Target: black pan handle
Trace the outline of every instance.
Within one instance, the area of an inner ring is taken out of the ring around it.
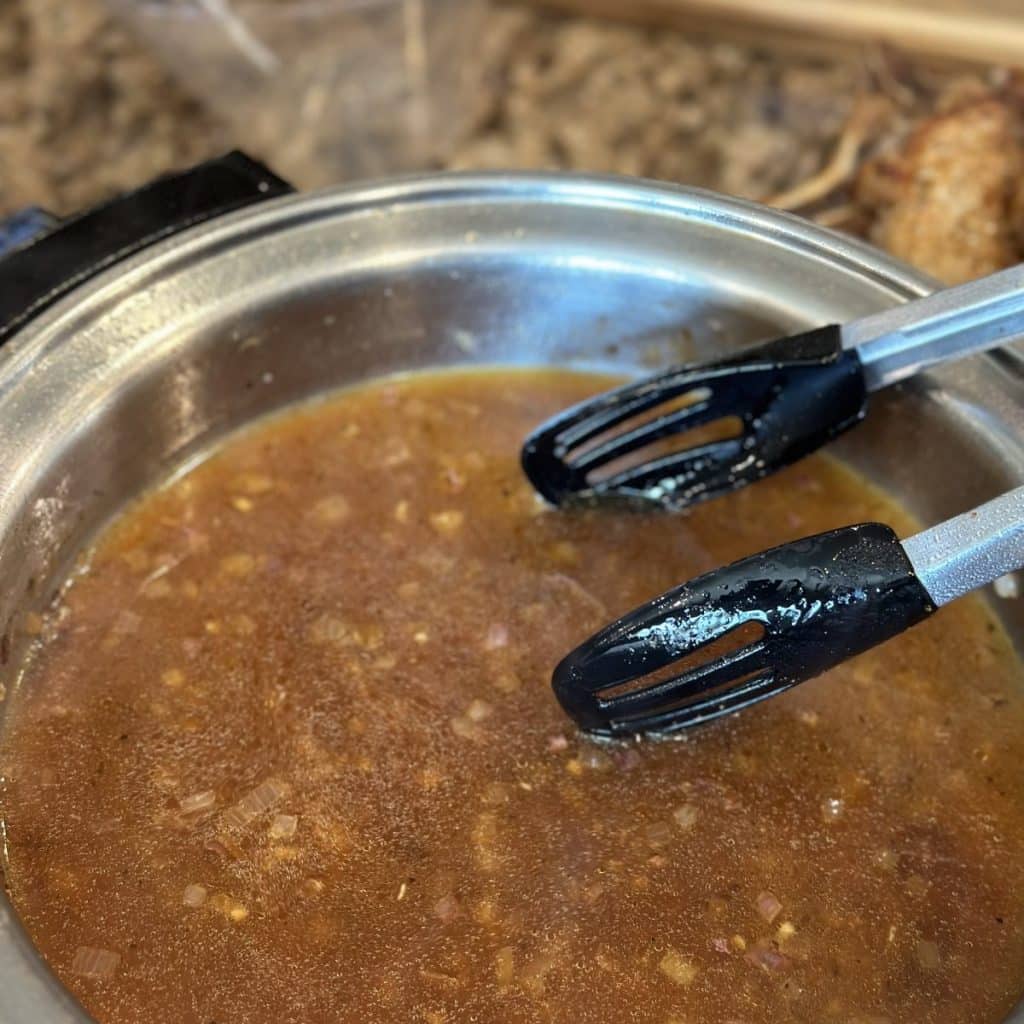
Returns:
[[[0,345],[26,323],[84,281],[151,244],[198,223],[250,204],[295,191],[292,187],[261,164],[236,150],[179,173],[170,174],[62,222],[38,208],[22,211],[0,224]]]

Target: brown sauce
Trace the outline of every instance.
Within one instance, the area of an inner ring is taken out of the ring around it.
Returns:
[[[776,700],[675,742],[601,746],[576,736],[549,692],[550,669],[567,650],[613,616],[685,578],[771,544],[850,522],[879,518],[906,532],[913,525],[885,498],[831,460],[816,457],[768,481],[680,517],[542,509],[517,468],[519,439],[546,415],[607,383],[565,372],[499,372],[426,376],[367,387],[253,428],[183,478],[141,501],[108,531],[42,631],[39,649],[12,701],[0,763],[10,895],[30,935],[56,973],[102,1024],[385,1024],[766,1024],[956,1024],[1000,1022],[1018,995],[1024,966],[1024,716],[1020,665],[981,600],[961,600],[918,629]]]

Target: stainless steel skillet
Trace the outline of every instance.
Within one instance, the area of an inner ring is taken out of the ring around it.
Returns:
[[[48,599],[95,531],[135,495],[246,422],[286,405],[378,374],[465,363],[558,364],[636,375],[685,358],[706,359],[765,337],[866,315],[931,289],[930,282],[883,254],[778,212],[704,193],[632,181],[545,175],[471,175],[412,179],[259,202],[174,233],[149,223],[148,244],[137,247],[128,232],[98,275],[84,277],[12,332],[0,355],[0,617],[5,687],[13,690],[23,649],[22,616]],[[906,387],[898,401],[878,401],[868,422],[836,443],[834,453],[892,492],[925,522],[938,522],[1024,481],[1024,377],[1014,355],[970,360],[950,372],[927,373]],[[0,898],[0,1024],[55,1024],[83,1019],[25,940],[6,903]],[[1018,600],[994,601],[1011,634],[1024,640],[1024,610]]]

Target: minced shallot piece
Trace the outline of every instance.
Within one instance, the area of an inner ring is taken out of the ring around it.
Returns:
[[[162,683],[171,688],[176,688],[182,685],[185,680],[184,674],[179,668],[172,668],[164,671],[161,676]]]
[[[495,956],[495,978],[499,985],[504,986],[512,985],[514,978],[514,951],[512,946],[504,946],[498,950]]]
[[[771,948],[756,947],[745,953],[745,959],[755,965],[770,973],[777,973],[788,969],[792,962],[789,957]]]
[[[70,970],[75,974],[84,977],[102,980],[112,977],[120,963],[121,955],[115,952],[99,948],[81,946],[77,948]]]
[[[447,895],[438,900],[434,907],[434,915],[445,924],[451,921],[459,914],[459,905],[456,898],[452,893]]]
[[[282,784],[278,780],[270,779],[260,784],[225,813],[223,821],[230,826],[242,826],[272,807],[284,796],[285,790]]]
[[[339,494],[332,494],[318,500],[309,511],[310,517],[317,523],[324,526],[330,526],[339,524],[349,516],[351,507],[347,498]]]
[[[772,924],[782,910],[782,903],[769,891],[764,891],[757,896],[756,903],[756,907],[760,916],[769,924]]]
[[[274,485],[272,479],[266,475],[254,472],[246,472],[236,478],[236,482],[239,488],[248,494],[253,495],[263,494],[272,489]]]
[[[295,834],[297,826],[297,817],[293,815],[279,814],[274,817],[270,827],[270,836],[275,839],[282,838],[289,838]]]
[[[664,975],[677,984],[684,987],[689,986],[697,976],[698,969],[688,960],[675,951],[670,950],[659,961],[659,969]]]
[[[462,739],[476,740],[481,738],[481,730],[477,725],[464,716],[459,716],[450,718],[450,725],[454,733]]]
[[[932,971],[936,970],[940,967],[941,961],[937,944],[932,941],[921,940],[917,942],[916,953],[918,962],[923,969]]]
[[[212,908],[221,913],[229,920],[236,923],[244,921],[249,915],[248,908],[240,901],[224,893],[218,893],[213,896],[210,901]]]
[[[459,509],[448,509],[429,516],[430,525],[439,535],[451,537],[461,529],[466,515]]]
[[[477,723],[482,721],[491,715],[493,708],[486,702],[475,698],[470,704],[466,712],[466,717],[472,722]]]
[[[617,750],[612,754],[612,758],[619,770],[623,772],[628,772],[639,766],[642,762],[641,756],[637,750],[632,747],[624,750]]]
[[[532,995],[539,996],[544,995],[545,977],[556,965],[556,960],[553,955],[546,953],[541,953],[526,964],[521,973],[521,979],[524,986]]]
[[[668,824],[663,822],[656,822],[647,826],[644,830],[644,834],[648,844],[654,847],[659,847],[668,843],[671,838],[671,833]]]
[[[237,578],[243,578],[251,574],[256,565],[256,558],[247,552],[239,552],[223,557],[220,561],[220,569],[227,575]]]
[[[609,770],[612,766],[612,762],[608,755],[598,749],[590,749],[582,753],[581,760],[585,768],[595,771],[601,772]]]
[[[201,907],[207,898],[207,889],[203,886],[199,884],[190,884],[185,888],[182,899],[182,903],[186,906],[193,908]]]
[[[216,793],[212,790],[207,790],[182,798],[178,803],[183,814],[192,814],[201,812],[210,808],[216,803]]]
[[[459,493],[464,490],[467,482],[465,475],[453,467],[447,467],[444,472],[444,477],[449,489],[454,493]]]
[[[492,624],[489,628],[484,640],[484,650],[494,650],[506,647],[509,641],[509,632],[508,627],[504,624]]]
[[[122,610],[118,615],[112,627],[114,633],[126,635],[137,633],[142,620],[140,615],[130,610]]]
[[[678,827],[684,830],[690,830],[696,822],[697,818],[697,809],[691,804],[683,804],[674,811],[672,816]]]

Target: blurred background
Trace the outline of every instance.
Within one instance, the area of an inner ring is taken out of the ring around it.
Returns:
[[[871,240],[947,282],[961,281],[1018,261],[1024,254],[1024,80],[1024,24],[1020,0],[620,0],[553,0],[549,3],[492,3],[470,0],[0,0],[0,214],[35,203],[62,215],[228,148],[242,147],[300,187],[311,188],[368,177],[437,168],[557,168],[636,175],[710,188],[774,204]]]

